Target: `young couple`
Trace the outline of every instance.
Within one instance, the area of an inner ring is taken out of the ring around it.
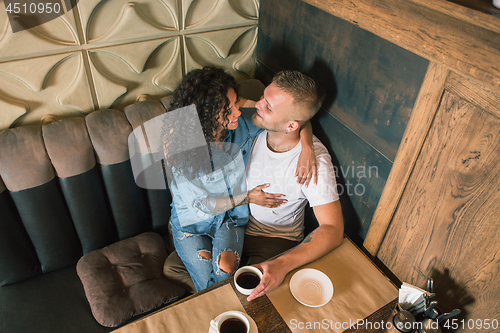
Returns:
[[[312,135],[310,120],[320,108],[323,98],[315,81],[299,72],[287,71],[278,73],[264,92],[264,96],[255,105],[256,110],[250,119],[241,116],[238,103],[237,84],[232,76],[212,66],[190,71],[175,91],[169,111],[195,103],[207,147],[191,149],[191,165],[183,164],[177,159],[173,163],[171,156],[165,158],[173,170],[169,185],[173,195],[171,225],[175,248],[198,291],[231,276],[240,264],[253,264],[263,272],[261,283],[248,298],[249,301],[279,287],[287,273],[324,255],[339,245],[343,238],[343,218],[336,188],[335,175],[328,150]],[[304,208],[309,200],[320,226],[304,238]],[[179,272],[173,254],[166,262],[164,271],[168,277],[178,281]],[[202,156],[208,156],[209,163],[192,163]],[[315,181],[308,186],[313,175]]]

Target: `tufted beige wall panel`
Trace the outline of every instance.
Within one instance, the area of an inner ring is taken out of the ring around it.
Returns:
[[[3,1],[0,0],[0,84],[0,130],[21,125],[47,123],[63,117],[86,114],[98,109],[109,108],[120,109],[134,102],[147,99],[157,99],[172,92],[183,75],[189,70],[207,65],[215,65],[224,68],[239,80],[254,77],[259,0],[80,0],[74,9],[53,20],[33,28],[16,33],[12,32]]]

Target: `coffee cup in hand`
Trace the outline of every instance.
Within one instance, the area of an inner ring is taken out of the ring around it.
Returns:
[[[258,268],[251,266],[244,266],[239,268],[234,275],[234,282],[237,289],[240,293],[246,295],[250,295],[253,290],[259,285],[262,278],[262,272]]]
[[[250,324],[248,320],[245,315],[241,312],[237,311],[228,311],[219,315],[216,319],[212,320],[210,324],[212,328],[218,333],[248,333],[250,330]]]

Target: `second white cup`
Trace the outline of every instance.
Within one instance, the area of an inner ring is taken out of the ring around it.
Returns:
[[[242,312],[236,311],[228,311],[221,314],[215,319],[210,322],[210,326],[218,333],[248,333],[250,330],[250,324],[248,320]]]

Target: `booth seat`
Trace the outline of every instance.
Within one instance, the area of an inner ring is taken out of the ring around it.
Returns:
[[[158,101],[145,101],[133,104],[121,110],[99,110],[82,117],[69,118],[41,126],[26,126],[0,131],[0,333],[77,333],[110,332],[124,317],[119,300],[111,310],[96,293],[110,291],[105,289],[108,284],[101,276],[92,276],[93,272],[109,271],[115,266],[105,267],[98,264],[115,257],[113,251],[122,252],[118,262],[128,250],[144,251],[139,257],[149,255],[145,239],[162,240],[166,250],[153,258],[140,258],[132,251],[130,255],[134,264],[155,265],[174,250],[168,229],[171,198],[169,189],[144,189],[137,185],[135,177],[148,177],[143,174],[134,174],[129,154],[129,135],[135,129],[144,129],[143,123],[165,113],[172,97],[168,96]],[[240,85],[240,96],[248,100],[258,100],[265,88],[259,80],[247,80]],[[162,294],[166,293],[161,307],[181,297],[185,290],[170,282],[161,281]],[[130,276],[128,270],[115,275],[113,283],[136,283],[136,277],[158,279],[155,272]],[[145,285],[125,290],[114,286],[119,292],[140,294],[150,286]],[[138,297],[134,300],[126,299],[124,303],[143,306],[150,297]],[[122,317],[108,319],[118,311]],[[151,297],[158,307],[158,297]],[[106,294],[109,300],[113,300],[113,295]]]
[[[77,273],[76,264],[82,256],[120,241],[148,232],[157,233],[165,249],[165,256],[173,250],[168,234],[171,196],[168,189],[147,190],[136,185],[129,157],[128,138],[132,130],[148,120],[165,113],[170,98],[166,97],[159,101],[145,101],[131,105],[122,110],[99,110],[82,117],[67,118],[47,125],[18,127],[0,132],[0,332],[5,333],[72,333],[109,332],[113,328],[100,325],[93,316],[81,281]],[[185,291],[172,283],[167,303],[182,297]]]

